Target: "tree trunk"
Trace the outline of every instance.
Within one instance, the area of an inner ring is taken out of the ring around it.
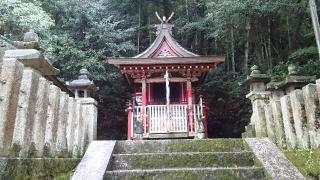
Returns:
[[[227,72],[231,71],[230,70],[229,57],[229,52],[227,49],[226,57],[225,62],[226,60],[225,65],[226,63],[226,67],[225,67]]]
[[[291,53],[292,49],[291,41],[290,30],[289,16],[288,15],[286,19],[287,27],[287,33],[288,43],[288,47],[289,55]]]
[[[236,70],[235,65],[235,45],[234,34],[234,30],[232,26],[231,28],[231,68],[233,73],[235,73]]]
[[[270,72],[272,72],[273,68],[272,55],[272,51],[271,44],[272,46],[271,41],[271,24],[270,17],[268,17],[268,52],[269,68]]]
[[[317,45],[318,49],[319,57],[320,59],[320,27],[318,18],[317,9],[316,5],[315,0],[309,0],[309,3],[310,11],[312,19],[314,31]]]
[[[139,55],[140,51],[140,35],[141,21],[141,0],[139,0],[139,6],[138,10],[139,8],[138,12],[139,10],[138,15],[138,32],[137,47],[138,45],[137,51]]]
[[[218,49],[217,38],[214,38],[214,47],[216,53]]]
[[[185,0],[185,5],[186,13],[187,19],[189,15],[188,8],[188,0]]]
[[[243,68],[243,72],[247,73],[248,69],[249,55],[249,51],[250,31],[251,27],[250,22],[250,18],[248,18],[246,24],[246,36],[245,51],[245,56]]]

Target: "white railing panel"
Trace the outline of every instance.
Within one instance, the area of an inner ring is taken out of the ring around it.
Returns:
[[[159,133],[180,132],[187,132],[187,113],[186,109],[188,107],[185,105],[168,105],[170,106],[162,105],[149,105],[148,107],[147,105],[149,128],[150,133]]]
[[[182,132],[188,132],[188,105],[168,105],[170,106],[162,105],[150,105],[145,107],[140,106],[136,106],[133,108],[132,125],[132,129],[133,127],[134,121],[138,121],[142,122],[143,116],[143,111],[147,115],[145,123],[143,122],[144,127],[148,124],[147,133],[159,133]],[[202,110],[200,105],[193,105],[193,110],[194,126],[196,131],[198,127],[198,121],[202,116]]]

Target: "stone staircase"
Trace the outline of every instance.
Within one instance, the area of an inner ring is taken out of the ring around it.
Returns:
[[[104,179],[112,179],[149,180],[161,179],[168,180],[188,180],[237,179],[266,179],[264,170],[261,166],[257,165],[254,154],[242,139],[213,139],[211,140],[166,140],[122,141],[118,141],[113,152],[112,157],[104,176]]]

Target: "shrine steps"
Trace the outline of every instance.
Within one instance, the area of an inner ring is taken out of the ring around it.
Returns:
[[[120,170],[111,172],[111,173],[107,172],[106,179],[119,180],[117,179],[134,180],[164,180],[204,180],[223,179],[227,180],[238,179],[256,179],[254,180],[261,179],[265,179],[263,168],[251,167],[241,167],[239,168],[186,168],[170,169],[134,170]]]
[[[265,173],[263,168],[256,163],[255,156],[241,139],[223,139],[201,140],[194,140],[187,139],[183,140],[154,140],[132,141],[118,141],[115,146],[109,165],[105,174],[105,179],[118,179],[123,180],[140,179],[151,180],[156,179],[173,180],[214,179],[265,179]]]

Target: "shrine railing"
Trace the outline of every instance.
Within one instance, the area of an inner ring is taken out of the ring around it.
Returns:
[[[190,109],[188,105],[183,104],[183,105],[179,104],[180,105],[159,105],[137,106],[132,107],[131,123],[130,127],[131,137],[133,137],[133,134],[140,133],[146,134],[149,133],[179,133],[196,132],[199,127],[197,121],[203,117],[203,113],[202,109],[201,104],[193,105]],[[190,113],[191,113],[192,120],[190,120]]]

